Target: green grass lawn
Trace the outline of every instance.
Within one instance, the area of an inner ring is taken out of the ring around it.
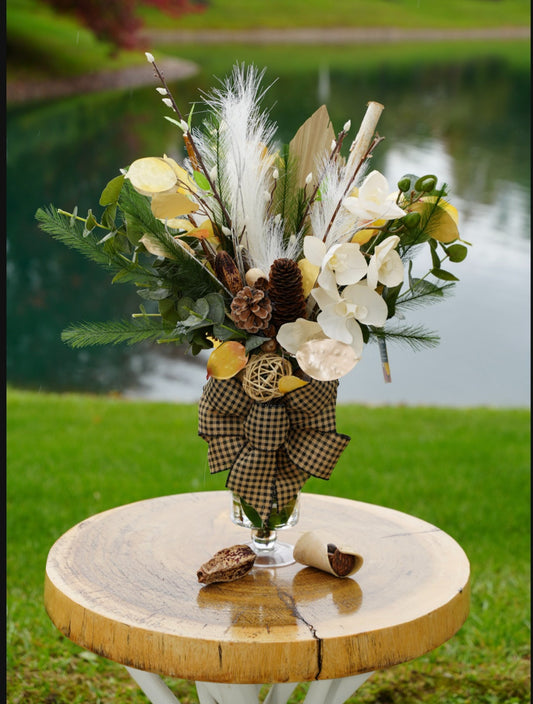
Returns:
[[[201,13],[189,14],[174,20],[165,18],[153,8],[147,7],[142,10],[142,14],[151,26],[165,28],[176,26],[183,28],[215,28],[236,29],[258,27],[284,28],[291,27],[348,27],[455,28],[490,27],[529,25],[530,5],[524,0],[447,0],[443,2],[432,2],[428,0],[339,0],[329,3],[319,0],[225,0],[209,0],[207,8]]]
[[[353,702],[457,704],[517,704],[529,701],[529,410],[453,409],[341,405],[338,409],[338,430],[353,437],[328,483],[312,478],[304,489],[374,503],[411,513],[444,529],[463,546],[472,563],[472,609],[467,623],[453,639],[425,657],[374,675]],[[206,461],[206,445],[197,435],[196,406],[123,400],[119,398],[76,395],[57,395],[9,390],[7,398],[7,474],[8,702],[36,704],[146,702],[122,667],[74,646],[54,628],[43,609],[42,592],[46,556],[53,542],[67,529],[92,514],[122,504],[161,495],[223,488],[225,476],[209,476]],[[197,703],[194,687],[188,682],[167,680],[183,704]],[[300,687],[293,701],[301,701],[306,687]]]

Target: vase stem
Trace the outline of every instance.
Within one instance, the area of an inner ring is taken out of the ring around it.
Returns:
[[[262,527],[264,528],[254,528],[251,532],[252,534],[253,548],[256,553],[260,553],[273,550],[276,546],[277,536],[276,530]]]

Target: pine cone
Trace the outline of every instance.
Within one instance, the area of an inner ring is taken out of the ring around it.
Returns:
[[[270,269],[268,293],[272,303],[272,322],[278,330],[284,323],[293,322],[299,318],[305,318],[306,306],[302,283],[302,274],[296,261],[286,258],[281,258],[274,261]]]
[[[267,293],[262,290],[247,286],[245,286],[235,296],[231,304],[231,312],[232,318],[238,327],[250,333],[256,333],[269,327],[272,310],[272,305]]]

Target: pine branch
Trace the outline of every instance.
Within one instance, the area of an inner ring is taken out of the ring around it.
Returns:
[[[369,341],[376,341],[381,338],[387,342],[403,344],[409,346],[412,350],[417,351],[426,348],[432,348],[438,346],[440,339],[438,335],[434,332],[427,330],[421,326],[404,326],[406,327],[388,328],[370,328],[370,336]]]
[[[149,340],[154,341],[172,331],[172,326],[167,325],[159,318],[155,321],[151,318],[141,318],[128,320],[101,322],[80,323],[71,325],[62,332],[61,339],[70,346],[74,348],[124,343],[130,345]]]
[[[53,205],[46,209],[39,209],[35,215],[41,229],[58,241],[79,252],[88,259],[97,263],[104,268],[118,273],[116,281],[125,282],[130,281],[152,283],[157,280],[157,276],[150,270],[129,259],[117,248],[111,238],[102,244],[101,239],[91,232],[86,233],[82,222],[72,219],[65,215],[60,214]]]
[[[435,303],[441,301],[446,296],[451,294],[455,286],[455,283],[446,283],[440,286],[423,279],[415,279],[413,288],[408,290],[397,298],[395,309],[411,309]]]

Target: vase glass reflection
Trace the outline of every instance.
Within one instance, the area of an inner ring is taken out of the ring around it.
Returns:
[[[292,545],[278,540],[277,531],[292,527],[298,522],[299,514],[299,494],[287,505],[279,509],[275,501],[272,505],[272,509],[267,522],[263,521],[256,510],[234,492],[232,494],[231,520],[237,525],[251,530],[251,539],[248,545],[253,549],[257,556],[254,567],[280,567],[289,565],[294,562]]]

